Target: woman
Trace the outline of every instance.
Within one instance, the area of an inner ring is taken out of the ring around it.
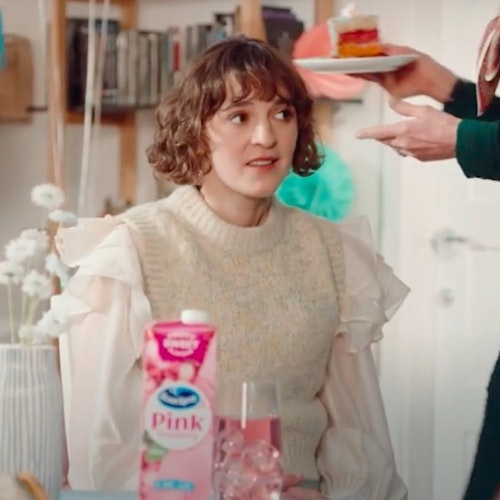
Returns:
[[[191,66],[179,88],[175,89],[158,108],[156,136],[147,156],[155,171],[180,185],[168,198],[133,208],[120,217],[84,220],[78,227],[60,232],[58,239],[63,260],[79,270],[64,292],[71,319],[69,338],[73,360],[73,387],[68,436],[71,487],[82,489],[133,489],[137,486],[141,380],[140,366],[142,329],[150,319],[176,318],[187,307],[207,311],[218,328],[219,377],[270,378],[280,381],[287,495],[292,498],[321,498],[320,487],[332,499],[400,500],[406,497],[406,488],[397,474],[370,344],[381,338],[381,328],[407,295],[407,289],[374,251],[365,224],[342,227],[279,203],[273,195],[291,168],[301,175],[308,175],[320,166],[312,125],[312,104],[303,81],[288,61],[263,42],[241,38],[224,41],[205,52]]]

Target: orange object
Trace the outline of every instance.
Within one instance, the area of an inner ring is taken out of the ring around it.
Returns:
[[[339,43],[337,57],[341,58],[362,57],[371,57],[384,55],[383,54],[382,48],[379,42],[363,43],[350,42],[346,43]]]
[[[30,495],[33,500],[51,500],[47,494],[39,483],[34,476],[28,473],[19,473],[16,478],[20,484]]]

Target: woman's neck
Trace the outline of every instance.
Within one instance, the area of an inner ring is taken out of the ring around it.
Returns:
[[[260,226],[266,219],[271,206],[271,198],[258,199],[247,197],[233,191],[221,193],[213,193],[208,189],[201,186],[199,190],[205,202],[216,215],[229,224],[242,227],[253,227]]]

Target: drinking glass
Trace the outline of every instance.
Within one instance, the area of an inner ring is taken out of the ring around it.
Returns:
[[[222,381],[217,385],[215,408],[214,488],[216,500],[279,500],[283,477],[281,455],[282,450],[278,387],[277,383],[270,381]]]

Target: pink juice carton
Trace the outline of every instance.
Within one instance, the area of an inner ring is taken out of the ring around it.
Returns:
[[[216,336],[214,327],[210,325],[206,313],[190,310],[182,313],[180,321],[153,323],[146,328],[143,357],[144,388],[143,401],[143,437],[139,491],[139,500],[206,500],[210,497],[213,461],[214,433],[213,415],[216,369]]]

